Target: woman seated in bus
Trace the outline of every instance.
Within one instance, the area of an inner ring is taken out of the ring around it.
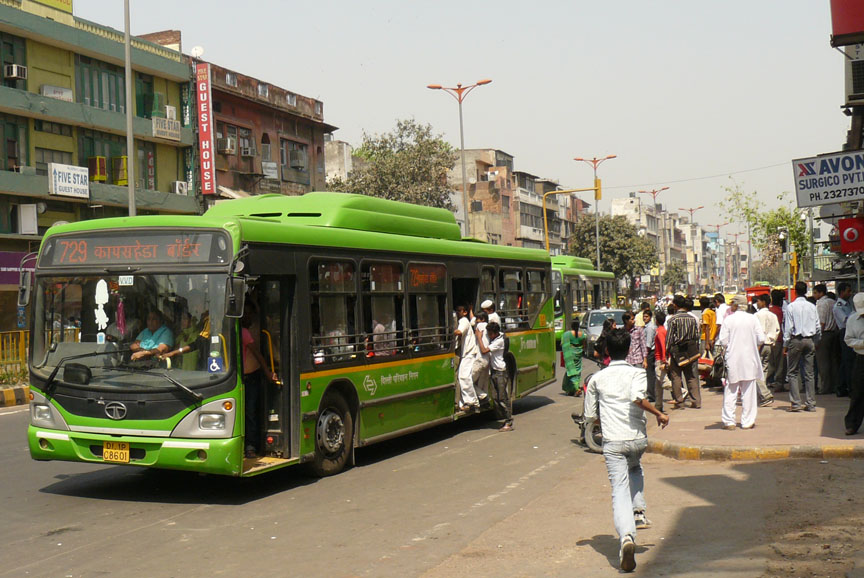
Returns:
[[[171,358],[181,355],[179,366],[181,369],[193,371],[197,369],[199,353],[196,347],[198,343],[199,331],[197,327],[193,322],[191,314],[187,311],[183,311],[180,316],[181,324],[181,330],[177,336],[176,341],[177,348],[164,354],[159,357],[160,359]]]
[[[166,353],[174,346],[174,337],[172,332],[164,322],[161,312],[156,309],[152,309],[147,316],[147,327],[137,336],[135,341],[131,344],[130,349],[133,353],[131,359],[133,360],[145,359]]]

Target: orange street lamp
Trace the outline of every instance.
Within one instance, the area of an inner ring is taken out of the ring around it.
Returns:
[[[704,208],[704,206],[698,206],[700,207],[692,208],[679,208],[679,210],[684,211],[686,211],[690,213],[690,223],[692,224],[694,223],[693,218],[694,213],[699,210]]]
[[[457,100],[459,109],[460,142],[461,148],[461,159],[463,204],[465,223],[465,236],[470,238],[470,227],[469,210],[467,190],[467,176],[465,155],[464,132],[462,106],[463,101],[471,91],[477,87],[491,83],[492,79],[483,79],[471,85],[463,87],[461,83],[457,83],[456,87],[445,87],[440,85],[434,84],[427,85],[427,88],[434,90],[443,90],[452,96]]]
[[[600,159],[596,157],[589,159],[578,157],[573,158],[575,161],[584,162],[591,165],[593,169],[594,178],[595,204],[595,225],[596,251],[597,271],[601,270],[600,246],[599,233],[599,202],[602,196],[601,182],[597,177],[597,167],[606,160],[617,158],[617,155],[609,155]]]

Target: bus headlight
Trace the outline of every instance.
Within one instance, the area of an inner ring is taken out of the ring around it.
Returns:
[[[201,413],[199,416],[199,428],[203,430],[225,430],[225,414],[221,413]]]
[[[54,423],[53,416],[49,405],[45,404],[31,403],[31,423],[36,426],[43,427],[53,427]]]

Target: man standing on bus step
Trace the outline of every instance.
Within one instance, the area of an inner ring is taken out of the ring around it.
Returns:
[[[481,302],[481,309],[487,313],[488,317],[488,322],[494,322],[500,325],[501,323],[500,316],[497,314],[494,302],[488,299]]]
[[[594,374],[587,387],[584,403],[584,416],[587,421],[599,415],[603,430],[603,453],[611,488],[614,526],[619,536],[619,561],[622,572],[632,572],[635,568],[635,541],[637,529],[646,529],[652,526],[646,515],[646,502],[644,498],[644,481],[641,458],[648,445],[647,439],[645,411],[652,413],[661,427],[665,427],[669,422],[669,417],[649,403],[647,399],[645,370],[630,365],[625,360],[630,348],[630,336],[624,329],[614,329],[607,336],[607,350],[612,360],[609,366]]]
[[[794,287],[796,298],[788,307],[784,316],[784,352],[787,356],[787,376],[790,386],[790,412],[808,411],[815,412],[815,388],[813,370],[815,344],[820,338],[820,326],[816,306],[806,299],[807,285],[800,280]],[[801,367],[799,363],[803,358],[803,401],[801,396],[802,384]]]
[[[479,401],[476,394],[473,381],[473,368],[475,360],[479,352],[474,331],[471,325],[469,306],[459,305],[456,309],[458,324],[455,335],[461,339],[460,360],[457,372],[457,379],[459,386],[459,410],[464,411],[473,411],[479,407]]]
[[[498,431],[503,432],[513,431],[513,423],[510,396],[510,381],[504,357],[504,338],[501,333],[499,324],[495,322],[489,322],[486,326],[484,334],[477,330],[478,346],[480,352],[484,355],[488,354],[490,359],[491,381],[493,388],[493,405],[496,417],[504,422]]]
[[[819,375],[819,388],[816,392],[820,394],[834,393],[838,385],[838,379],[840,363],[840,338],[837,324],[833,312],[836,301],[827,294],[826,284],[817,284],[813,289],[813,296],[817,299],[816,307],[819,320],[821,337],[816,346],[815,356]]]

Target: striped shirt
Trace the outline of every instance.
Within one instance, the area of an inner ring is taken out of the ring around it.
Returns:
[[[630,364],[636,366],[641,366],[647,355],[647,349],[645,339],[645,332],[644,327],[638,327],[634,326],[629,332],[631,339],[630,347],[625,361]]]
[[[688,341],[699,341],[700,335],[699,325],[696,321],[694,317],[684,310],[681,310],[670,318],[669,317],[666,344],[667,350],[671,350],[673,344],[682,343]]]

